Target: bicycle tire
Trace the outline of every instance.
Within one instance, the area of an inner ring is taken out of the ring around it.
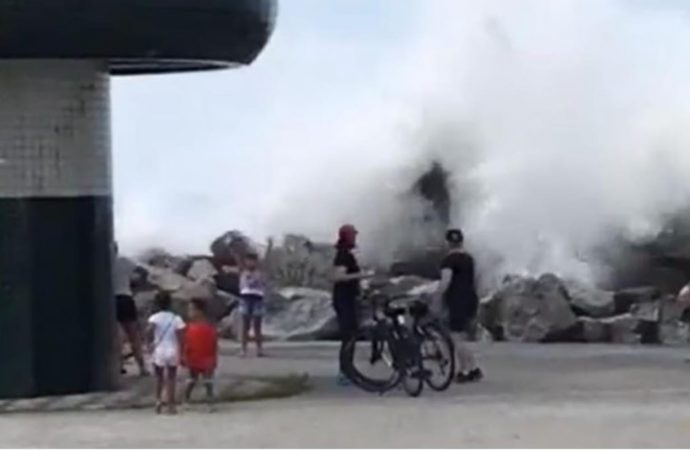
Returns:
[[[402,383],[404,391],[406,392],[408,396],[415,397],[420,396],[423,390],[425,382],[425,371],[420,353],[419,352],[419,348],[417,345],[416,349],[408,349],[411,353],[406,356],[407,360],[403,369]]]
[[[441,392],[447,390],[452,383],[455,372],[455,349],[454,343],[447,329],[437,322],[431,321],[420,326],[423,341],[422,344],[422,359],[425,370],[428,370],[432,374],[425,379],[428,386],[433,390]],[[437,363],[441,377],[433,377]],[[434,354],[427,353],[428,350]]]
[[[382,330],[375,327],[368,327],[359,330],[342,348],[340,354],[340,362],[343,373],[352,383],[364,391],[381,394],[398,386],[402,379],[403,374],[396,368],[391,356],[389,340],[382,334]],[[359,362],[367,363],[367,359],[370,366],[377,364],[384,375],[380,377],[374,377],[359,369]]]

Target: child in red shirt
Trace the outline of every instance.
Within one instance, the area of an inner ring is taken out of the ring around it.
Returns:
[[[217,365],[218,339],[215,327],[209,323],[206,312],[206,301],[195,299],[189,303],[189,314],[190,322],[185,329],[184,342],[184,363],[189,371],[189,379],[185,393],[185,401],[189,403],[193,389],[201,377],[206,389],[208,406],[212,409],[213,401],[213,376]]]

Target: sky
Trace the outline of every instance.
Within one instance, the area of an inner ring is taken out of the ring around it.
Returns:
[[[179,251],[204,251],[212,238],[229,229],[239,228],[261,238],[277,230],[267,224],[271,210],[280,206],[283,185],[290,183],[320,150],[318,145],[302,143],[303,138],[325,128],[348,112],[380,95],[380,87],[388,82],[381,70],[414,33],[415,18],[420,2],[401,0],[392,9],[389,3],[364,0],[293,0],[281,2],[275,33],[265,50],[253,65],[235,70],[192,74],[119,78],[113,81],[114,180],[117,236],[129,250],[161,245]]]
[[[204,252],[213,238],[228,229],[241,229],[258,239],[293,231],[329,241],[340,223],[353,222],[362,230],[362,248],[379,257],[415,232],[405,225],[420,205],[400,197],[434,159],[451,171],[454,200],[453,225],[462,226],[481,263],[498,265],[494,273],[554,271],[582,279],[596,278],[598,270],[587,255],[616,233],[643,240],[655,236],[665,217],[688,205],[690,162],[690,7],[682,0],[449,0],[283,0],[280,4],[276,30],[269,44],[253,65],[235,70],[194,74],[120,78],[113,82],[114,172],[116,231],[122,247],[131,252],[158,245],[180,253]]]

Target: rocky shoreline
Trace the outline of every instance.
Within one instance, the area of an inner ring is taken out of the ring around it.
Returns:
[[[325,340],[338,338],[338,330],[331,304],[329,274],[333,253],[332,245],[315,243],[301,236],[287,235],[280,245],[259,246],[238,232],[228,232],[214,241],[211,254],[180,257],[158,250],[146,252],[136,259],[148,276],[134,280],[136,303],[143,317],[151,312],[153,298],[158,291],[164,290],[172,293],[176,309],[183,313],[187,302],[194,298],[206,299],[213,320],[217,322],[222,338],[236,339],[240,325],[236,293],[236,274],[233,268],[234,260],[251,248],[262,250],[263,263],[270,281],[271,291],[266,301],[265,335],[267,339],[294,341]],[[664,295],[658,288],[646,286],[615,291],[600,290],[574,280],[564,280],[550,273],[537,277],[507,276],[499,287],[481,300],[475,339],[484,341],[535,342],[574,342],[677,345],[687,343],[690,337],[689,327],[685,320],[684,307],[678,303],[673,295]],[[437,281],[414,275],[390,276],[378,280],[385,291],[414,298],[434,291]]]

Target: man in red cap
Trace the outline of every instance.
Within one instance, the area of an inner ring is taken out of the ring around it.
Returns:
[[[360,294],[360,280],[370,277],[371,273],[362,272],[352,250],[356,247],[357,229],[352,225],[348,224],[342,226],[339,230],[336,246],[336,255],[334,259],[333,294],[333,304],[338,322],[341,340],[341,349],[358,329],[357,300]],[[347,380],[341,368],[338,377],[339,384],[346,384]]]

